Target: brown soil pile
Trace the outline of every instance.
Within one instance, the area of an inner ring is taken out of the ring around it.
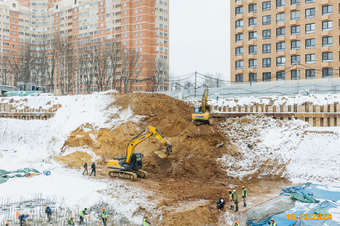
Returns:
[[[237,148],[231,144],[226,136],[214,125],[195,126],[191,121],[192,108],[184,102],[161,94],[113,94],[114,101],[108,108],[112,106],[121,106],[121,111],[129,108],[137,115],[145,116],[139,124],[127,123],[116,128],[95,130],[89,125],[85,125],[72,132],[65,144],[64,149],[68,147],[77,147],[86,145],[92,148],[97,155],[101,156],[103,161],[99,163],[104,170],[107,162],[110,158],[124,156],[131,138],[135,136],[149,125],[157,128],[173,146],[173,154],[166,159],[159,158],[154,152],[163,148],[162,144],[155,138],[151,138],[138,145],[134,151],[144,153],[143,167],[148,173],[148,179],[139,181],[133,185],[156,191],[161,199],[165,199],[169,206],[177,205],[181,201],[209,200],[214,204],[218,198],[226,196],[226,174],[216,160],[225,154],[238,155]],[[164,221],[168,221],[166,225],[171,225],[171,219],[184,219],[186,214],[176,213],[164,216]],[[208,218],[203,221],[192,222],[193,224],[200,223],[217,222],[217,219],[209,219],[209,208],[202,207]],[[198,208],[189,211],[194,218],[197,211],[203,211]],[[79,158],[79,162],[70,164],[82,167],[83,159]],[[65,156],[71,159],[75,156]],[[63,162],[69,165],[64,158]]]
[[[86,160],[90,166],[91,159],[91,155],[81,151],[77,151],[67,156],[61,156],[55,157],[55,161],[56,160],[68,165],[69,167],[74,168],[80,168],[79,165],[80,162],[82,167]]]

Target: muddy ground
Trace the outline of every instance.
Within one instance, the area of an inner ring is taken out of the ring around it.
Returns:
[[[114,157],[124,156],[127,149],[127,145],[131,138],[135,136],[143,129],[149,125],[157,128],[173,146],[173,154],[166,159],[160,159],[154,152],[163,148],[161,143],[156,138],[151,138],[137,146],[135,150],[144,154],[143,167],[148,173],[148,179],[140,179],[136,182],[126,182],[137,187],[153,191],[159,194],[154,198],[159,203],[158,207],[162,209],[164,213],[160,225],[182,225],[223,224],[219,220],[224,212],[218,212],[216,208],[216,201],[221,197],[227,198],[227,189],[231,187],[236,188],[240,193],[242,184],[248,187],[248,194],[265,194],[274,192],[286,182],[279,178],[264,178],[260,181],[255,178],[245,181],[229,177],[216,160],[224,155],[240,155],[237,149],[217,126],[222,120],[216,120],[213,125],[206,125],[196,126],[191,121],[192,107],[182,101],[160,94],[114,94],[112,106],[121,106],[121,112],[129,108],[137,115],[144,116],[138,124],[134,123],[124,124],[112,129],[94,129],[89,125],[84,125],[71,133],[63,148],[65,150],[70,147],[78,147],[86,145],[103,159],[97,164],[103,169],[102,176],[107,176],[106,165],[108,160]],[[85,161],[91,161],[91,156],[82,152],[76,152],[70,155],[55,158],[73,168],[81,168]],[[254,204],[259,203],[271,198],[270,196],[261,198],[249,196],[249,201]],[[118,114],[111,117],[119,117]]]

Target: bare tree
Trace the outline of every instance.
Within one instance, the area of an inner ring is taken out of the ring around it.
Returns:
[[[165,77],[168,69],[168,65],[165,60],[156,59],[158,60],[154,60],[148,61],[148,76],[146,81],[147,87],[147,91],[152,92],[156,91],[160,91],[161,84],[165,85],[163,84],[167,81],[165,81]]]
[[[141,55],[136,50],[129,48],[131,49],[124,49],[122,56],[122,73],[119,86],[121,91],[122,87],[124,89],[124,93],[132,92],[132,89],[137,79],[140,75],[142,71],[143,67],[143,61]]]
[[[1,73],[2,71],[1,76],[1,84],[5,85],[9,85],[10,77],[9,79],[10,73],[9,75],[10,69],[10,65],[9,61],[2,58],[1,61],[1,70],[2,68]]]

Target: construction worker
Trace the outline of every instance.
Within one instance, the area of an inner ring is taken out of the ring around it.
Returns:
[[[273,218],[267,223],[271,226],[278,226],[276,222],[275,222]]]
[[[234,210],[234,202],[233,204],[234,200],[234,194],[230,191],[232,190],[228,189],[228,194],[230,202],[230,207],[231,205],[230,210]]]
[[[225,202],[226,201],[222,198],[220,198],[217,202],[217,207],[219,210],[219,211],[224,208]]]
[[[91,168],[92,170],[90,174],[90,176],[91,176],[93,172],[95,177],[96,175],[96,167],[95,162],[92,162]]]
[[[148,219],[149,216],[146,214],[143,220],[143,222],[142,226],[147,226],[151,225],[151,224]]]
[[[86,172],[88,176],[88,168],[87,161],[85,162],[83,168],[84,166],[83,176],[85,173]]]
[[[86,208],[85,208],[81,210],[79,214],[80,220],[80,224],[83,224],[84,223],[83,219],[84,220],[85,215],[87,215],[86,210],[88,209]]]
[[[48,220],[48,224],[51,220],[52,210],[49,206],[45,206],[45,212],[47,216]]]
[[[72,215],[72,217],[68,219],[67,224],[68,226],[75,225],[74,222],[74,218]]]
[[[102,207],[102,211],[101,215],[102,221],[104,225],[105,226],[106,226],[107,220],[107,212],[104,207],[103,209]]]
[[[245,187],[243,185],[242,187],[242,196],[244,204],[243,208],[244,207],[246,207],[246,203],[247,191]]]
[[[22,225],[26,222],[26,218],[27,218],[31,215],[27,214],[22,214],[18,216],[18,218],[20,221],[20,226],[24,226]]]
[[[233,190],[234,196],[235,208],[235,212],[239,211],[238,210],[239,198],[239,196],[236,190]]]
[[[240,226],[239,221],[237,219],[234,224],[231,226]]]

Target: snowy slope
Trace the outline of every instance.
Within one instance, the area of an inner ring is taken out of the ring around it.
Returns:
[[[109,128],[119,125],[128,121],[138,121],[138,117],[134,116],[130,110],[120,111],[116,106],[108,107],[114,100],[112,95],[97,94],[89,95],[55,97],[45,96],[22,98],[24,105],[29,107],[50,106],[56,104],[62,105],[54,117],[46,121],[35,120],[29,121],[10,119],[0,119],[0,169],[9,170],[7,171],[21,169],[26,167],[38,169],[41,172],[48,169],[52,172],[50,176],[41,175],[30,178],[16,178],[10,179],[5,183],[0,185],[0,193],[2,197],[6,197],[14,200],[20,197],[29,198],[35,193],[42,193],[46,195],[56,195],[65,199],[65,203],[68,208],[81,208],[92,205],[101,200],[105,200],[114,204],[118,212],[130,219],[135,223],[140,222],[140,216],[137,215],[133,217],[130,215],[141,205],[147,205],[147,209],[154,208],[153,204],[149,204],[147,200],[147,196],[137,189],[130,187],[119,181],[109,182],[106,180],[89,180],[80,174],[82,172],[64,168],[52,159],[60,154],[60,149],[71,132],[83,124],[88,123],[92,124],[93,128]],[[102,196],[105,191],[115,194],[110,200],[109,196]],[[135,198],[128,205],[120,199],[131,200],[135,194]],[[19,108],[23,106],[18,100],[17,107]],[[6,98],[2,98],[1,101],[6,103]]]
[[[256,175],[258,177],[278,176],[285,177],[294,182],[299,182],[303,183],[307,181],[329,183],[336,183],[340,182],[340,155],[339,151],[340,142],[339,137],[340,127],[322,128],[314,128],[303,122],[298,120],[288,121],[279,121],[266,117],[247,116],[243,120],[237,119],[230,119],[220,127],[232,140],[235,145],[239,148],[240,156],[231,157],[227,155],[220,159],[223,165],[228,168],[234,170],[228,170],[229,175],[242,178]],[[249,143],[254,148],[248,148]]]

